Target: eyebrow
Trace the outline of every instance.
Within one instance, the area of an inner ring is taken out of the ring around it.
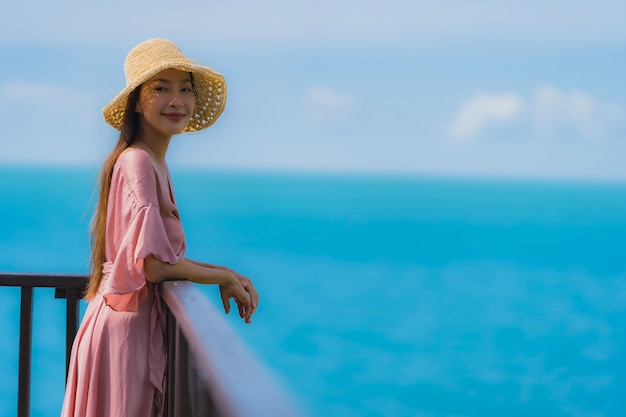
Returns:
[[[158,78],[156,79],[154,79],[153,82],[160,82],[170,84],[172,83],[172,81],[168,79]],[[191,83],[192,82],[191,78],[185,78],[187,79],[183,79],[182,82],[187,82]]]

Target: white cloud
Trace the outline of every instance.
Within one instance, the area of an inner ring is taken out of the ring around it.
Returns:
[[[515,121],[520,117],[523,107],[523,100],[519,95],[511,93],[507,93],[499,95],[492,95],[484,93],[479,93],[462,103],[458,112],[449,130],[450,137],[458,141],[467,141],[481,133],[486,129],[495,125],[502,125]]]
[[[527,137],[551,138],[561,136],[569,137],[573,134],[583,138],[592,139],[606,136],[618,129],[623,128],[626,121],[626,109],[618,104],[601,100],[581,91],[564,92],[551,85],[543,85],[536,88],[533,96],[529,99],[517,93],[490,94],[482,93],[476,94],[461,104],[458,111],[448,129],[449,136],[456,142],[469,142],[478,138],[485,134],[490,127],[497,126],[508,128],[510,133],[514,127],[528,126]]]
[[[358,102],[354,97],[348,94],[339,92],[322,85],[318,85],[310,88],[304,95],[305,109],[305,120],[307,124],[315,126],[326,126],[336,124],[346,120],[356,109]]]
[[[544,85],[537,88],[534,96],[532,118],[532,122],[539,133],[543,136],[549,136],[561,129],[567,129],[576,131],[587,137],[599,137],[613,126],[626,118],[626,111],[616,104],[603,102],[581,91],[565,92],[560,91],[552,86]]]

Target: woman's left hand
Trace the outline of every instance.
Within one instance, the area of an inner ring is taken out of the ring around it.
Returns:
[[[240,317],[244,319],[247,324],[251,323],[251,316],[255,313],[258,306],[258,302],[259,298],[258,293],[250,279],[236,272],[229,269],[229,270],[237,279],[248,294],[250,302],[250,307],[248,307],[238,301],[227,289],[220,285],[220,294],[226,314],[228,314],[230,310],[230,298],[233,298],[237,304]]]

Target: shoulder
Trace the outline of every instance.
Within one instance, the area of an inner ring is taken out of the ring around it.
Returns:
[[[129,148],[122,153],[118,158],[114,172],[117,172],[120,181],[125,186],[130,188],[138,201],[142,205],[157,204],[156,196],[157,192],[157,173],[151,158],[147,152],[141,149]]]
[[[136,148],[128,148],[121,153],[117,160],[117,164],[124,168],[126,170],[141,170],[154,171],[154,168],[152,160],[150,156],[145,150]]]

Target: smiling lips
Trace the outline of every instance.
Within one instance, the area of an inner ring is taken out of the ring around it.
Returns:
[[[164,113],[163,115],[170,120],[176,122],[178,122],[184,119],[185,115],[186,114],[180,113]]]

